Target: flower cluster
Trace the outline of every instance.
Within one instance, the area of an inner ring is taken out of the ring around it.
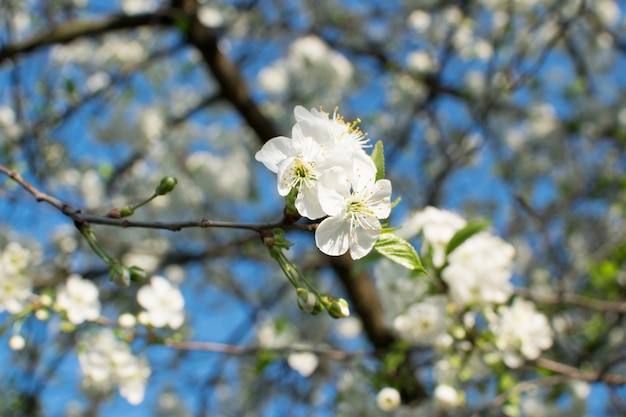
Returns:
[[[489,316],[490,326],[496,337],[495,344],[499,351],[505,364],[512,368],[520,367],[523,363],[523,358],[533,360],[539,357],[541,351],[550,348],[553,342],[553,334],[546,316],[536,311],[534,303],[517,297],[511,306],[500,306],[496,314]]]
[[[415,274],[387,261],[380,262],[375,272],[387,323],[404,339],[418,345],[432,346],[442,352],[446,351],[453,357],[460,351],[466,352],[470,358],[471,345],[465,339],[466,329],[471,329],[474,334],[485,338],[485,349],[482,353],[512,368],[521,366],[524,360],[534,360],[553,344],[553,334],[546,316],[536,310],[534,304],[518,297],[508,306],[513,290],[511,282],[515,250],[512,245],[484,230],[485,223],[468,223],[457,214],[432,207],[428,207],[408,218],[402,234],[409,239],[421,233],[425,262],[444,285],[435,288],[415,279]],[[441,387],[442,404],[455,404],[463,401],[453,395],[451,389]],[[477,374],[479,368],[468,359],[463,372]],[[438,379],[440,384],[454,385],[455,378],[447,376]],[[477,316],[482,314],[486,320],[478,320]],[[462,370],[455,366],[455,376]],[[459,363],[466,363],[459,355]]]
[[[325,254],[336,256],[349,252],[353,259],[362,258],[371,251],[381,232],[380,220],[388,217],[391,210],[391,184],[389,180],[377,178],[377,168],[371,157],[364,151],[367,141],[364,134],[356,127],[356,123],[347,123],[336,112],[332,115],[313,109],[309,111],[298,105],[294,111],[296,122],[292,129],[292,137],[276,137],[267,142],[254,157],[277,175],[277,188],[280,195],[294,198],[294,205],[299,215],[315,220],[323,218],[316,231],[315,237],[317,246]]]
[[[87,388],[105,392],[117,385],[121,396],[125,398],[130,404],[138,404],[142,402],[147,381],[152,371],[145,357],[140,357],[133,355],[128,344],[117,339],[111,329],[103,329],[93,333],[89,333],[81,342],[78,355],[80,367],[86,378],[84,382]]]
[[[32,286],[32,279],[24,273],[30,263],[31,257],[30,251],[19,244],[15,242],[11,242],[6,245],[4,249],[0,254],[0,312],[5,311],[12,313],[17,313],[21,311],[24,306],[25,299],[31,294]]]

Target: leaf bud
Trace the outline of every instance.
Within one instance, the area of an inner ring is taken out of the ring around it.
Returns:
[[[118,219],[130,216],[134,213],[134,210],[132,206],[128,205],[120,208],[117,208],[110,210],[106,217]]]
[[[178,181],[175,177],[167,176],[162,179],[159,185],[155,190],[155,194],[160,195],[164,195],[170,192],[174,189],[178,182]]]

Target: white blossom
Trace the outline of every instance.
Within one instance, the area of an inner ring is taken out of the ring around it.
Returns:
[[[439,337],[445,334],[449,328],[451,323],[446,313],[447,302],[447,298],[441,295],[437,295],[426,298],[422,301],[413,304],[402,314],[396,317],[393,323],[394,329],[405,339],[421,345],[433,345]]]
[[[308,377],[314,372],[318,365],[319,361],[318,356],[311,352],[293,352],[288,355],[287,360],[288,365],[297,372],[304,377]]]
[[[461,307],[474,303],[504,303],[512,293],[512,287],[510,281],[513,269],[514,248],[509,244],[501,239],[486,232],[479,232],[468,239],[448,255],[449,265],[442,271],[442,278],[449,287],[450,296],[455,303]]]
[[[297,123],[305,136],[313,137],[319,144],[328,148],[339,147],[337,151],[342,153],[342,159],[350,159],[350,152],[363,152],[363,148],[368,146],[369,141],[356,125],[356,123],[347,123],[339,113],[335,110],[331,118],[328,113],[314,109],[308,110],[301,106],[295,106],[294,113]]]
[[[116,338],[111,329],[103,329],[95,333],[90,333],[80,341],[79,362],[82,371],[86,378],[86,382],[93,385],[95,389],[106,392],[116,385],[119,387],[120,394],[131,404],[139,404],[143,400],[146,384],[151,372],[147,360],[143,357],[138,357],[132,354],[129,345]]]
[[[17,274],[28,266],[31,258],[31,253],[28,249],[24,248],[17,242],[11,242],[7,244],[2,252],[1,258],[2,268],[6,274]]]
[[[316,231],[315,238],[317,247],[327,255],[336,256],[349,252],[352,259],[360,259],[371,251],[381,232],[380,220],[388,217],[391,210],[391,184],[389,180],[375,180],[376,168],[371,159],[367,156],[363,157],[358,154],[354,154],[352,171],[347,173],[338,168],[326,170],[320,180],[320,203],[324,212],[330,216],[322,221]]]
[[[379,409],[385,412],[391,411],[395,409],[400,405],[401,401],[400,392],[399,394],[398,390],[392,387],[385,387],[379,391],[376,397],[376,403]]]
[[[495,345],[499,350],[505,364],[512,368],[519,368],[523,363],[524,359],[532,360],[538,358],[542,351],[552,346],[553,340],[553,334],[545,315],[536,311],[534,303],[517,297],[511,306],[500,306],[497,311],[498,314],[490,317],[490,328],[496,338]]]
[[[20,335],[19,334],[15,334],[10,337],[9,342],[9,346],[12,350],[17,351],[22,350],[25,346],[26,343],[24,338]]]
[[[5,271],[3,265],[0,263],[0,312],[5,311],[5,310],[11,313],[17,313],[21,311],[24,305],[25,300],[30,296],[32,289],[32,282],[31,278],[22,274],[10,274]]]
[[[456,408],[463,404],[463,396],[453,387],[449,385],[444,384],[440,384],[435,388],[434,395],[434,400],[437,407],[444,410],[448,410]]]
[[[87,320],[92,321],[99,317],[101,307],[99,299],[99,291],[96,285],[76,274],[72,274],[68,278],[65,284],[61,286],[58,292],[56,302],[56,307],[67,314],[67,319],[72,323],[77,325]]]
[[[140,305],[145,308],[148,318],[148,322],[155,327],[161,327],[168,326],[173,329],[179,328],[184,323],[184,299],[182,294],[178,288],[170,283],[166,278],[159,276],[153,276],[149,285],[145,285],[140,288],[137,294],[137,299]]]
[[[341,161],[337,155],[329,153],[322,143],[328,139],[318,137],[320,142],[313,137],[304,135],[301,124],[296,124],[292,130],[292,138],[284,137],[276,137],[267,142],[255,156],[256,160],[263,163],[270,171],[277,173],[277,188],[280,196],[287,196],[294,188],[298,193],[295,203],[296,208],[300,214],[311,219],[317,219],[327,214],[321,207],[318,192],[318,178],[329,167],[338,167],[347,165],[349,161]]]
[[[399,234],[408,238],[421,231],[423,235],[425,245],[424,247],[425,251],[430,248],[433,252],[433,266],[440,267],[445,263],[445,253],[447,245],[456,232],[465,227],[467,223],[463,218],[452,212],[429,206],[423,210],[416,212],[405,222],[405,226],[401,229]]]

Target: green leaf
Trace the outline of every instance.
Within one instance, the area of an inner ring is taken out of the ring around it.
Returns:
[[[405,240],[391,233],[385,233],[380,235],[380,236],[374,247],[380,254],[408,269],[418,271],[425,274],[426,272],[417,253],[411,244]]]
[[[385,178],[385,170],[384,153],[384,149],[382,141],[378,140],[376,143],[372,152],[371,157],[375,164],[377,171],[376,176],[376,180],[379,180]]]
[[[469,238],[479,232],[490,226],[490,222],[486,221],[479,221],[470,223],[462,229],[456,232],[449,242],[446,248],[446,255],[448,255]]]

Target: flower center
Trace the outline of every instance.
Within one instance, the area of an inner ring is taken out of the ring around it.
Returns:
[[[313,171],[314,164],[312,164],[302,160],[300,157],[296,157],[294,163],[294,164],[290,171],[290,178],[288,181],[292,188],[299,188],[304,185],[308,188],[312,188],[313,182],[317,181],[317,178]]]

